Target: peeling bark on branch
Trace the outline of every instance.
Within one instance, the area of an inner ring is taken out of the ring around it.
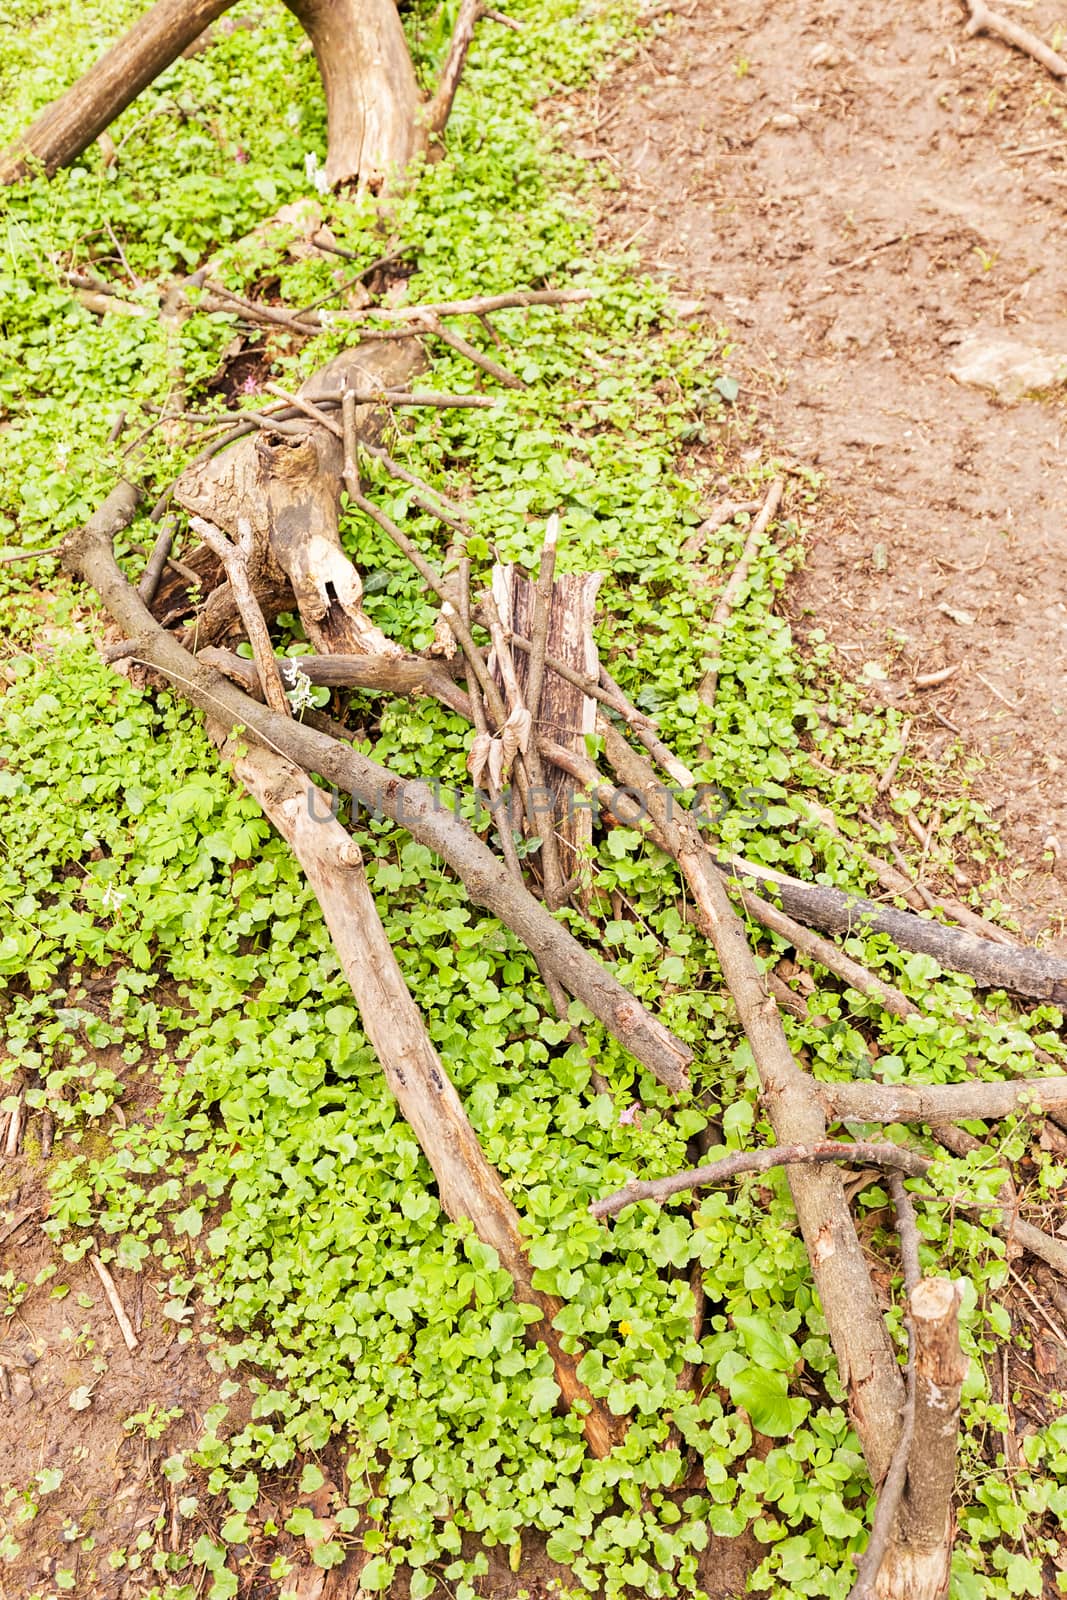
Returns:
[[[904,1491],[893,1536],[873,1588],[867,1592],[878,1600],[938,1600],[948,1593],[954,1525],[952,1498],[955,1480],[960,1397],[969,1364],[960,1347],[958,1325],[959,1292],[954,1284],[943,1278],[924,1278],[910,1294],[908,1315],[915,1346],[915,1421]]]

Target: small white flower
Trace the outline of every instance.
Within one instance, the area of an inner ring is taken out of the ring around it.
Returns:
[[[297,714],[314,706],[313,684],[308,675],[302,671],[295,659],[291,658],[281,664],[281,675],[292,710]]]
[[[320,167],[318,156],[313,152],[307,152],[304,159],[306,178],[319,195],[326,195],[329,191],[330,186],[324,169]]]
[[[102,899],[102,905],[105,910],[111,911],[120,908],[127,898],[127,893],[118,889],[113,884],[109,884],[105,887]]]

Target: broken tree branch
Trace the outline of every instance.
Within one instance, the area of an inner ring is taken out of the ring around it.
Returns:
[[[714,610],[710,632],[714,655],[698,687],[698,697],[709,709],[714,707],[721,659],[720,652],[725,629],[745,583],[760,541],[777,512],[784,490],[784,478],[777,478],[771,485],[761,510],[748,532],[737,564]]]
[[[330,812],[329,797],[321,796],[321,807],[312,808],[306,777],[297,766],[262,746],[248,746],[243,752],[221,732],[216,737],[237,778],[254,797],[293,850],[315,894],[389,1088],[417,1138],[436,1179],[442,1207],[453,1222],[469,1218],[479,1239],[493,1247],[513,1280],[515,1299],[535,1305],[542,1315],[526,1336],[547,1344],[565,1403],[582,1402],[584,1435],[595,1456],[605,1456],[620,1437],[621,1427],[589,1393],[577,1375],[578,1353],[566,1353],[552,1324],[561,1302],[535,1290],[516,1211],[484,1153],[405,982],[369,889],[358,845]]]
[[[249,564],[252,553],[252,526],[246,519],[238,520],[238,543],[232,544],[219,529],[202,517],[192,516],[189,524],[204,542],[219,558],[225,571],[252,650],[255,667],[268,705],[281,715],[291,716],[291,709],[263,615],[252,589],[249,576]]]
[[[970,17],[965,30],[968,36],[984,33],[992,35],[1029,56],[1043,66],[1056,78],[1067,78],[1067,60],[1031,31],[993,11],[985,4],[985,0],[964,0]]]
[[[689,814],[668,801],[647,758],[637,753],[605,718],[599,724],[607,759],[624,786],[641,796],[657,835],[677,862],[693,892],[706,936],[711,940],[753,1053],[770,1122],[781,1145],[823,1145],[826,1135],[825,1114],[813,1081],[799,1068],[790,1051],[775,1002],[766,991],[740,921],[729,900],[726,887]],[[899,1432],[903,1390],[898,1364],[875,1298],[839,1174],[821,1166],[794,1166],[789,1173],[790,1188],[853,1420],[873,1477],[878,1482],[889,1467]]]
[[[119,569],[112,546],[113,537],[133,519],[139,498],[136,488],[122,482],[83,528],[70,536],[64,546],[65,566],[92,586],[134,647],[131,655],[165,674],[192,703],[218,720],[229,719],[229,726],[243,726],[249,735],[345,790],[370,809],[382,811],[443,859],[462,878],[473,901],[499,917],[639,1061],[676,1093],[686,1089],[692,1052],[641,1005],[530,893],[514,884],[501,863],[463,821],[445,807],[430,786],[402,779],[358,752],[297,721],[272,713],[187,652],[147,611]]]

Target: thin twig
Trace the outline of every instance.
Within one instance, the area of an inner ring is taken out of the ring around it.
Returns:
[[[60,551],[61,545],[56,545],[37,550],[23,551],[18,551],[0,554],[0,565],[14,564],[54,555]]]
[[[290,393],[279,385],[269,382],[265,387],[267,391],[303,413],[324,427],[339,439],[343,439],[343,430],[334,417],[329,416],[313,402],[298,393]],[[342,411],[344,405],[342,399]]]
[[[716,698],[721,646],[725,629],[749,572],[759,543],[778,509],[785,488],[785,479],[780,477],[774,480],[768,492],[762,509],[747,534],[739,560],[715,608],[712,619],[712,644],[715,654],[698,688],[698,696],[705,706],[712,709]]]
[[[163,522],[151,553],[147,561],[138,585],[138,595],[146,605],[150,607],[154,599],[165,567],[169,558],[175,530],[175,519],[169,516]]]
[[[439,495],[421,478],[397,462],[382,446],[363,439],[360,446],[365,453],[381,463],[389,475],[415,489],[414,499],[416,504],[454,532],[466,534],[466,525],[462,518],[461,509]]]
[[[96,1253],[91,1253],[90,1263],[97,1275],[104,1291],[128,1350],[132,1354],[138,1350],[138,1340],[121,1300],[114,1280],[110,1272]]]
[[[743,1174],[768,1172],[776,1167],[841,1162],[859,1165],[871,1165],[896,1169],[914,1177],[923,1176],[930,1164],[929,1160],[897,1145],[883,1143],[826,1141],[809,1144],[800,1143],[755,1151],[738,1151],[713,1163],[653,1180],[632,1180],[619,1190],[589,1205],[590,1214],[599,1219],[616,1215],[631,1204],[646,1200],[660,1204],[675,1194],[691,1189],[725,1182]]]
[[[461,336],[446,328],[438,317],[427,312],[420,320],[423,326],[438,339],[507,388],[518,390],[526,390],[526,383],[507,368],[482,352]]]
[[[913,725],[913,718],[906,718],[902,726],[899,745],[890,763],[877,786],[876,794],[881,795],[888,791],[895,778],[907,746]]]

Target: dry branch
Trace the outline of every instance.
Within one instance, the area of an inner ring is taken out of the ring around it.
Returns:
[[[219,734],[226,760],[293,850],[317,898],[368,1035],[392,1093],[434,1172],[443,1209],[454,1222],[469,1218],[479,1239],[493,1247],[513,1281],[516,1299],[537,1306],[542,1318],[528,1329],[527,1337],[546,1342],[565,1404],[582,1401],[584,1435],[594,1455],[605,1456],[620,1436],[620,1427],[599,1402],[594,1401],[576,1374],[580,1353],[566,1353],[552,1324],[561,1302],[533,1289],[531,1268],[521,1239],[518,1215],[484,1154],[408,989],[370,893],[359,848],[341,824],[331,817],[328,797],[312,809],[305,774],[294,764],[259,745],[240,751]]]
[[[1067,1076],[999,1082],[973,1082],[953,1084],[885,1084],[866,1081],[845,1083],[820,1083],[817,1090],[828,1114],[836,1120],[878,1123],[930,1123],[977,1120],[996,1120],[1033,1111],[1039,1113],[1067,1106]]]
[[[742,925],[731,904],[724,883],[688,813],[668,804],[647,758],[633,751],[616,729],[601,718],[606,757],[624,786],[642,795],[654,829],[690,884],[706,933],[713,945],[753,1053],[768,1114],[780,1145],[814,1146],[825,1142],[826,1118],[813,1081],[799,1068],[790,1051],[775,1002],[764,987]],[[790,1170],[790,1187],[852,1417],[874,1480],[879,1481],[890,1464],[899,1431],[904,1390],[893,1350],[877,1304],[839,1175],[821,1165]]]
[[[90,1255],[90,1263],[100,1282],[128,1350],[132,1355],[138,1348],[138,1340],[117,1289],[113,1276],[95,1252]]]
[[[742,1175],[766,1172],[781,1167],[842,1163],[890,1168],[914,1177],[923,1176],[931,1162],[914,1152],[889,1143],[820,1141],[812,1144],[798,1143],[753,1151],[740,1151],[705,1165],[653,1180],[632,1180],[619,1190],[589,1205],[590,1214],[599,1219],[616,1215],[629,1205],[647,1200],[659,1204],[677,1194],[691,1189],[724,1183]]]
[[[190,525],[203,541],[220,559],[234,595],[234,599],[252,649],[255,668],[267,703],[275,712],[285,716],[292,714],[265,620],[252,590],[249,574],[249,567],[252,555],[252,525],[245,519],[238,519],[238,543],[233,545],[222,532],[205,519],[193,516]]]
[[[1067,78],[1067,60],[1031,31],[989,9],[984,0],[965,0],[969,16],[966,33],[971,36],[981,33],[991,34],[1031,57],[1057,78]]]
[[[137,489],[125,482],[117,487],[82,530],[70,536],[64,548],[64,564],[96,590],[108,611],[130,639],[133,656],[165,674],[189,700],[212,717],[246,728],[248,735],[352,794],[359,803],[386,814],[445,861],[464,882],[473,901],[500,918],[639,1061],[675,1092],[687,1088],[691,1051],[631,996],[533,896],[512,882],[499,860],[426,784],[404,780],[356,751],[303,724],[270,712],[190,654],[153,619],[117,566],[112,544],[114,536],[132,520],[138,501]]]
[[[879,1600],[936,1600],[948,1591],[954,1524],[952,1499],[955,1482],[960,1398],[968,1363],[960,1348],[958,1325],[959,1289],[946,1278],[922,1279],[909,1296],[908,1319],[914,1343],[915,1392],[913,1441],[896,1525],[871,1594]]]
[[[711,637],[714,656],[699,685],[698,696],[705,706],[712,708],[715,702],[719,669],[721,664],[720,650],[725,629],[745,583],[760,541],[776,513],[784,491],[784,479],[778,478],[772,483],[760,512],[747,534],[739,560],[714,610],[711,626]]]

